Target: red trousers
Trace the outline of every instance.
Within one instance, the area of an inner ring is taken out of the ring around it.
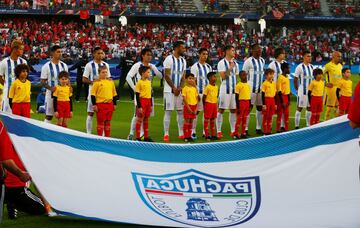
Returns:
[[[144,138],[148,138],[148,118],[150,117],[151,111],[151,98],[140,98],[141,107],[142,109],[142,113],[137,112],[136,114],[138,118],[137,117],[136,128],[136,138],[139,139],[140,137],[141,125],[143,125],[144,134]]]
[[[282,95],[282,100],[285,107],[285,109],[280,102],[278,103],[277,108],[277,116],[276,127],[277,131],[280,131],[281,123],[282,116],[284,116],[284,119],[285,131],[288,131],[289,129],[289,99],[288,95]]]
[[[323,100],[322,96],[312,96],[310,105],[311,113],[310,125],[315,125],[313,124],[319,123],[320,117],[321,111],[322,113],[323,104]]]
[[[250,111],[250,100],[239,100],[239,109],[237,112],[237,116],[235,128],[235,134],[238,134],[240,126],[241,124],[241,134],[244,135],[245,135],[246,124],[248,115]]]
[[[31,107],[30,103],[13,103],[12,106],[12,112],[13,114],[25,117],[30,118],[30,113]]]
[[[339,114],[342,115],[349,112],[350,107],[351,103],[351,97],[343,96],[341,96],[339,100]]]
[[[70,118],[71,107],[70,102],[71,101],[58,101],[57,104],[57,111],[59,115],[59,118]]]
[[[209,123],[210,121],[210,126],[211,136],[216,136],[215,127],[215,120],[217,117],[217,112],[218,112],[216,103],[211,103],[205,102],[204,109],[204,125],[205,137],[207,138],[209,135]]]
[[[112,118],[113,110],[114,112],[114,107],[113,103],[97,103],[98,111],[96,114],[97,116],[97,131],[98,135],[103,135],[103,131],[106,137],[109,137],[110,135],[110,122]]]
[[[265,97],[265,100],[266,110],[263,110],[263,130],[265,134],[270,134],[272,130],[272,118],[275,112],[275,98],[273,97]]]

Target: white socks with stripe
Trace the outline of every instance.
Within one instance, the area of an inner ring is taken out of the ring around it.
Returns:
[[[184,135],[183,130],[184,120],[183,116],[183,112],[182,110],[178,110],[177,112],[177,116],[178,128],[179,136],[183,136]]]
[[[165,135],[169,135],[170,120],[171,118],[171,111],[169,111],[165,110],[164,113],[164,118],[163,122],[164,128],[164,133]]]
[[[296,109],[295,116],[295,127],[299,127],[300,122],[301,112],[300,112],[297,110]]]
[[[236,120],[236,113],[231,113],[230,111],[229,115],[229,119],[231,131],[232,134],[235,130]]]
[[[262,119],[263,116],[261,111],[256,110],[256,130],[261,130],[262,128],[262,121],[263,117]]]
[[[198,117],[198,115],[196,115],[196,117],[193,121],[192,130],[192,134],[196,134],[196,129]]]
[[[307,127],[310,126],[310,122],[311,116],[312,113],[310,111],[306,111],[305,113],[306,117],[306,125]]]
[[[135,135],[134,134],[136,127],[136,123],[137,117],[135,117],[135,114],[132,118],[131,123],[130,130],[129,134],[131,135]]]
[[[223,121],[223,114],[219,112],[218,111],[216,122],[217,132],[221,132],[222,125]]]
[[[89,116],[88,114],[86,121],[86,130],[87,134],[91,134],[92,132],[93,118],[93,116]]]

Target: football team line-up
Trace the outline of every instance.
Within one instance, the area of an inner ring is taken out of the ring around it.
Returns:
[[[207,141],[217,140],[223,137],[222,127],[224,110],[229,110],[230,136],[235,139],[245,138],[249,135],[248,128],[251,110],[256,107],[256,135],[271,135],[273,114],[277,115],[276,132],[289,131],[290,79],[289,81],[290,67],[285,61],[285,51],[282,47],[275,50],[274,59],[265,70],[265,60],[261,57],[262,49],[258,44],[252,45],[251,56],[246,59],[241,70],[235,59],[235,50],[233,46],[224,46],[225,56],[217,63],[217,73],[206,62],[208,58],[208,50],[204,48],[199,49],[199,60],[190,67],[190,73],[186,73],[187,65],[183,56],[187,48],[182,40],[173,43],[173,53],[167,56],[163,63],[164,73],[160,72],[151,62],[153,56],[151,48],[145,48],[140,52],[141,60],[133,65],[127,75],[126,80],[135,94],[134,101],[135,109],[128,138],[152,142],[149,136],[149,118],[153,115],[154,101],[152,86],[152,79],[156,76],[164,79],[164,116],[163,121],[164,133],[163,142],[170,142],[169,132],[171,112],[176,111],[179,138],[187,142],[195,140],[198,115],[203,112],[203,135]],[[306,125],[308,126],[318,123],[324,102],[326,104],[325,119],[329,119],[332,113],[336,116],[348,113],[352,95],[352,85],[350,68],[342,68],[340,52],[334,50],[331,61],[322,69],[315,69],[311,63],[311,53],[307,50],[303,54],[303,62],[296,67],[293,83],[297,93],[297,108],[295,114],[295,129],[299,128],[301,113],[305,109]],[[112,115],[116,107],[117,93],[110,74],[109,65],[103,61],[104,52],[99,46],[93,49],[93,59],[86,64],[83,75],[83,82],[89,85],[86,125],[86,132],[91,134],[94,113],[96,113],[98,135],[110,137]],[[68,66],[60,60],[62,56],[62,48],[55,44],[51,49],[51,60],[44,64],[41,70],[41,83],[46,88],[45,103],[45,122],[50,123],[55,115],[59,126],[68,127],[68,121],[72,116],[72,89],[69,78]],[[30,118],[30,102],[31,84],[28,78],[29,68],[25,59],[21,58],[24,46],[20,40],[14,40],[11,45],[11,55],[0,62],[0,82],[3,86],[2,111]],[[220,75],[220,88],[216,85],[217,75]]]

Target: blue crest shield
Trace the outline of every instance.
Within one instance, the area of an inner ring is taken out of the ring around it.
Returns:
[[[154,175],[138,173],[132,173],[133,179],[139,196],[148,207],[157,214],[173,221],[192,226],[203,227],[225,227],[237,225],[248,221],[254,217],[259,209],[261,200],[260,187],[260,180],[258,176],[232,178],[215,176],[192,169],[183,172],[161,175]]]

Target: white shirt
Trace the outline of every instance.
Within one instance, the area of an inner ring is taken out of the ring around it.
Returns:
[[[282,73],[281,66],[282,63],[276,60],[275,60],[271,62],[268,67],[269,68],[273,70],[274,70],[275,74],[274,72],[274,77],[273,81],[276,82],[278,78]]]
[[[83,77],[84,77],[90,80],[89,81],[93,82],[93,81],[98,79],[99,77],[99,75],[98,70],[99,66],[106,66],[108,70],[108,78],[112,77],[111,76],[110,73],[110,69],[108,64],[102,60],[100,64],[98,64],[93,60],[89,62],[85,65],[84,74],[83,72]]]
[[[20,57],[15,61],[13,60],[9,57],[7,57],[0,62],[0,76],[4,77],[5,82],[4,85],[4,89],[3,94],[4,94],[3,98],[8,98],[8,93],[11,85],[14,80],[15,82],[15,67],[20,64],[27,64],[27,61],[24,59]]]
[[[313,78],[312,74],[314,68],[312,64],[304,65],[306,64],[302,63],[298,65],[295,70],[294,77],[298,78],[299,80],[299,87],[298,91],[302,93],[302,95],[307,95],[308,87],[311,82]]]
[[[166,57],[163,64],[165,70],[166,69],[170,69],[171,73],[170,74],[170,78],[172,81],[175,87],[179,88],[180,86],[181,79],[186,71],[186,62],[184,58],[180,56],[179,58],[176,58],[173,54]],[[165,80],[164,88],[164,92],[172,92],[172,88],[168,85],[167,81]]]
[[[135,91],[135,86],[137,82],[137,81],[141,79],[141,75],[139,73],[139,68],[144,65],[143,64],[141,61],[139,61],[132,66],[128,73],[126,77],[126,80],[129,86]],[[149,63],[149,65],[151,69],[151,76],[150,80],[152,81],[153,77],[156,76],[161,79],[162,78],[162,74],[157,68],[154,64]]]
[[[51,61],[48,61],[48,62],[44,64],[41,70],[41,74],[40,79],[43,80],[47,80],[48,85],[51,87],[57,86],[58,84],[59,79],[58,76],[61,71],[67,71],[68,73],[68,67],[65,63],[61,61],[57,64],[55,64]]]
[[[253,93],[259,93],[263,79],[265,61],[261,56],[259,59],[253,58],[255,57],[250,57],[244,62],[243,69],[247,74],[248,78],[248,83],[250,86],[252,94]]]
[[[234,59],[235,66],[232,71],[231,71],[229,76],[225,79],[219,78],[221,79],[220,92],[220,93],[225,94],[235,94],[235,89],[237,82],[237,76],[239,73],[239,66],[235,60]],[[217,67],[218,72],[225,72],[229,69],[230,65],[229,61],[224,58],[218,62]]]
[[[196,78],[198,92],[199,94],[203,94],[203,92],[206,86],[209,82],[207,78],[207,74],[210,72],[212,72],[212,67],[208,64],[207,63],[203,64],[196,62],[197,63],[193,64],[190,70],[191,72]]]

